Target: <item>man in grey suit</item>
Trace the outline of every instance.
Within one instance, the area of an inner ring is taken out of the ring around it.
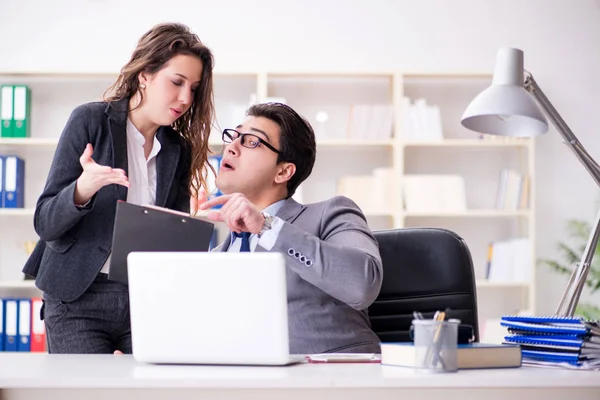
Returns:
[[[216,186],[225,194],[199,205],[205,210],[217,205],[222,205],[221,209],[210,211],[208,215],[212,220],[225,222],[231,230],[231,235],[214,251],[277,251],[286,255],[290,348],[292,354],[307,354],[331,352],[376,353],[380,352],[379,339],[371,329],[367,309],[378,295],[382,280],[382,263],[377,244],[359,207],[350,199],[340,196],[319,203],[302,205],[291,198],[298,186],[310,175],[315,161],[316,147],[314,132],[309,123],[288,106],[278,103],[255,104],[248,110],[246,120],[235,129],[224,129],[223,138],[226,145],[221,166],[216,179]]]

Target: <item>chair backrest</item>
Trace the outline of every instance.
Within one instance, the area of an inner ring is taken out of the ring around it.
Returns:
[[[454,232],[448,230],[435,228],[404,228],[372,232],[378,241],[383,265],[383,282],[379,296],[369,309],[369,315],[373,330],[383,342],[403,342],[410,341],[409,331],[413,318],[413,311],[419,311],[428,319],[438,310],[450,309],[448,318],[459,318],[462,324],[473,325],[475,340],[479,341],[475,278],[471,254],[464,240]]]

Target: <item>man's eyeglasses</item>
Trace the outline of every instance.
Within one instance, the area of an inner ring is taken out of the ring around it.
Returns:
[[[223,142],[227,143],[231,143],[235,140],[239,138],[242,146],[248,148],[255,148],[261,143],[266,147],[276,153],[280,155],[280,151],[275,148],[267,142],[261,138],[253,134],[245,133],[241,133],[233,129],[225,129],[222,134],[222,138]]]

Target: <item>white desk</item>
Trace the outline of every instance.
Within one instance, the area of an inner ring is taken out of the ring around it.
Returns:
[[[285,367],[156,366],[136,363],[131,356],[95,355],[61,355],[0,353],[0,399],[70,400],[75,399],[93,400],[100,399],[219,399],[301,399],[305,400],[328,399],[358,400],[391,399],[398,400],[414,398],[425,399],[464,400],[469,399],[500,400],[533,399],[547,400],[558,399],[600,399],[600,372],[530,368],[460,371],[454,374],[421,374],[409,369],[371,364],[303,364]]]

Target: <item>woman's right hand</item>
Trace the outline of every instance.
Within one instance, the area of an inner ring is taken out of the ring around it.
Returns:
[[[190,196],[190,212],[197,212],[199,209],[200,204],[201,204],[207,201],[208,197],[206,191],[203,187],[200,187],[197,197]]]
[[[88,143],[83,153],[80,158],[80,163],[84,171],[77,180],[74,196],[74,202],[78,205],[83,205],[89,201],[95,193],[105,186],[111,184],[118,184],[129,188],[129,182],[124,170],[100,165],[95,162],[92,158],[93,150],[92,145]]]

